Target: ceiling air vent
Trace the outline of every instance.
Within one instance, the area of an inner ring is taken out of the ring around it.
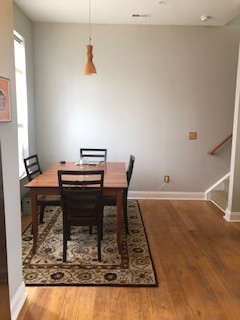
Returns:
[[[132,14],[132,17],[137,18],[150,18],[151,16],[151,14]]]

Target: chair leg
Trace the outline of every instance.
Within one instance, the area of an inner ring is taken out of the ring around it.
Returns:
[[[101,226],[100,229],[98,225],[97,231],[98,247],[98,261],[101,262],[101,239],[102,235]]]
[[[67,241],[64,241],[63,244],[63,262],[66,262],[66,258],[67,248]]]
[[[103,240],[103,212],[102,215],[101,215],[99,223],[100,227],[101,240]]]
[[[44,223],[43,219],[44,217],[44,213],[45,207],[46,206],[42,205],[40,207],[40,223],[43,224]]]
[[[92,235],[92,226],[89,226],[89,234]]]
[[[129,234],[128,221],[127,206],[127,195],[128,194],[124,195],[123,202],[123,208],[124,222],[125,226],[126,234]]]
[[[67,235],[66,233],[67,239],[67,240],[71,240],[71,227],[70,225],[67,229]]]
[[[64,227],[63,230],[63,262],[66,262],[67,246],[67,238],[69,234],[69,228]]]

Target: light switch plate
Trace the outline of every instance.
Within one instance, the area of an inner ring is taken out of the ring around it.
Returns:
[[[197,132],[189,132],[189,140],[196,140],[197,138]]]

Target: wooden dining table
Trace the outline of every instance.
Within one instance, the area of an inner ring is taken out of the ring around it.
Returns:
[[[32,247],[33,252],[36,252],[38,240],[38,218],[37,197],[40,195],[60,195],[58,180],[58,170],[104,170],[104,181],[103,196],[113,196],[117,198],[117,221],[116,226],[117,242],[119,253],[122,253],[122,228],[123,192],[128,187],[127,183],[125,162],[110,162],[100,163],[96,165],[92,165],[86,164],[82,165],[72,162],[67,162],[63,164],[57,163],[25,185],[26,188],[29,188],[31,201],[32,221],[33,249]]]

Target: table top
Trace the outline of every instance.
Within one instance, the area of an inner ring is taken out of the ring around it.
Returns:
[[[77,165],[73,162],[67,162],[63,164],[58,163],[49,168],[49,169],[26,184],[25,187],[30,188],[58,188],[58,178],[57,174],[58,170],[104,170],[104,188],[114,188],[119,189],[117,188],[125,189],[128,187],[127,183],[125,162],[109,162],[101,163],[97,165]]]

